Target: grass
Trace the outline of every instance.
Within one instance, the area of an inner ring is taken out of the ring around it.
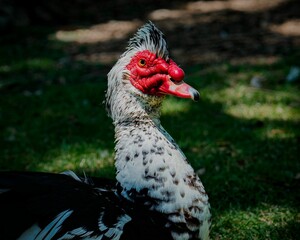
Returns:
[[[283,80],[292,65],[297,65],[300,53],[296,50],[288,57],[279,56],[279,60],[271,64],[235,64],[228,62],[209,65],[198,65],[186,67],[187,81],[201,91],[202,97],[199,103],[168,97],[163,107],[162,116],[163,125],[177,141],[193,166],[199,173],[209,195],[213,214],[212,239],[297,239],[300,231],[300,217],[299,213],[300,193],[299,175],[300,171],[299,150],[300,128],[300,106],[299,83],[287,84]],[[112,121],[107,117],[103,104],[106,81],[105,73],[109,70],[110,66],[77,61],[68,58],[70,51],[68,44],[59,42],[47,37],[51,29],[41,31],[32,30],[30,38],[23,31],[24,38],[12,36],[2,39],[0,46],[0,169],[61,172],[68,169],[96,176],[114,178],[113,155],[114,141]],[[254,88],[250,86],[250,79],[258,74],[266,79],[263,88]],[[75,46],[77,53],[85,53],[86,47]]]

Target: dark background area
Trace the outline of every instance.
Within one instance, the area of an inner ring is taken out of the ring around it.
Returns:
[[[65,29],[87,28],[95,25],[112,21],[133,21],[138,26],[150,19],[162,27],[170,42],[170,47],[176,55],[183,57],[183,62],[196,63],[215,62],[242,57],[261,56],[272,56],[292,53],[295,47],[299,47],[299,17],[300,2],[296,0],[259,0],[199,1],[173,1],[143,0],[127,1],[123,0],[107,1],[84,0],[66,1],[31,1],[3,0],[0,6],[0,29],[2,29],[2,37],[26,27],[40,27],[45,26],[54,28]],[[116,42],[113,38],[111,47],[108,41],[102,48],[98,45],[99,51],[108,49],[121,50],[124,46],[124,40],[133,30]],[[180,39],[176,37],[179,33],[181,37]],[[110,24],[105,27],[110,28]]]

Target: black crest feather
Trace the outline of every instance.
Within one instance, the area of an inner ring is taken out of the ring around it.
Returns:
[[[133,51],[137,49],[140,50],[148,50],[156,54],[160,57],[167,59],[169,58],[169,52],[164,34],[150,21],[149,22],[142,26],[137,32],[134,36],[134,37],[129,40],[129,44],[127,48],[127,52]]]

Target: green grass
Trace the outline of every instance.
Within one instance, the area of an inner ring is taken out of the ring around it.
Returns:
[[[163,107],[162,116],[163,125],[177,141],[195,169],[202,172],[201,178],[209,195],[213,214],[212,239],[297,239],[300,231],[300,217],[299,213],[300,193],[299,175],[300,171],[299,150],[300,128],[300,104],[299,83],[287,84],[283,80],[292,65],[297,65],[300,54],[299,50],[295,50],[293,54],[285,57],[279,56],[278,61],[272,64],[259,63],[255,65],[223,63],[208,65],[187,66],[187,82],[199,89],[202,95],[200,102],[196,103],[189,100],[168,97]],[[72,44],[61,43],[47,37],[52,30],[47,29],[40,32],[34,30],[30,39],[24,32],[25,37],[3,39],[0,48],[0,170],[23,170],[61,172],[67,169],[96,176],[114,177],[113,154],[114,143],[112,122],[107,116],[103,104],[106,81],[105,74],[111,66],[76,61],[68,58]],[[250,86],[250,79],[257,74],[267,79],[263,88],[254,88]],[[85,53],[87,47],[74,45],[76,54]]]

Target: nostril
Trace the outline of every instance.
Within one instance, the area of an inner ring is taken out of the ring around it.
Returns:
[[[173,80],[178,82],[183,80],[184,79],[184,75],[185,75],[183,70],[176,65],[170,65],[169,69],[168,70],[169,75],[170,75]]]

